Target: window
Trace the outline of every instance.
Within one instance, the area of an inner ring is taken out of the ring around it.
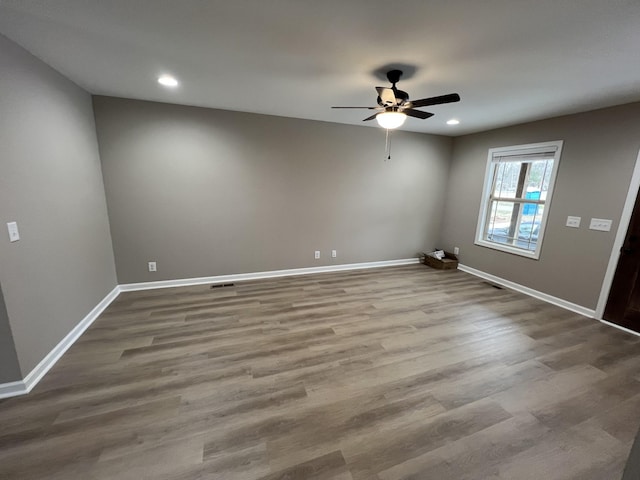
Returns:
[[[544,231],[562,146],[562,141],[490,149],[488,159],[475,244],[532,258],[539,259]]]

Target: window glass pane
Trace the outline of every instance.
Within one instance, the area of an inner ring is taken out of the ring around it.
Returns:
[[[514,210],[518,205],[512,202],[496,201],[492,201],[490,216],[487,223],[488,226],[485,238],[487,240],[499,243],[504,243],[513,244],[513,237],[509,235],[512,217]]]
[[[532,203],[518,203],[506,201],[492,201],[489,214],[485,239],[493,242],[500,243],[531,251],[535,251],[537,245],[541,219],[544,212],[544,204]],[[518,183],[522,169],[529,169],[525,184],[520,198],[544,201],[547,193],[553,161],[516,162],[497,163],[494,179],[494,196],[501,198],[515,198],[518,191]]]
[[[496,215],[497,210],[498,202],[494,201],[492,201],[490,205],[490,209],[487,224],[488,228],[492,228],[494,226]]]
[[[498,163],[494,168],[494,173],[492,191],[492,195],[495,197],[500,197],[502,188],[505,163]]]
[[[519,162],[501,162],[496,165],[496,170],[495,181],[493,191],[493,197],[510,198],[514,198],[516,194],[521,165],[523,165]]]
[[[553,160],[547,161],[537,161],[531,163],[529,174],[527,181],[525,198],[528,198],[545,200],[549,186],[550,178],[553,168]]]
[[[538,205],[535,214],[530,217],[524,217],[520,228],[525,234],[522,242],[527,242],[526,246],[523,245],[523,248],[534,251],[537,245],[539,238],[541,224],[545,206],[543,205]]]
[[[524,204],[520,215],[514,215],[514,210],[517,214],[520,205],[523,204],[512,202],[503,202],[493,201],[491,207],[489,220],[487,223],[488,228],[484,239],[490,241],[513,246],[531,251],[535,251],[537,244],[539,235],[542,216],[544,212],[544,205],[533,205],[534,210],[525,215],[525,206],[533,204]]]
[[[517,232],[518,232],[517,237],[516,246],[527,250],[534,251],[537,245],[539,237],[542,216],[544,212],[544,205],[535,205],[536,209],[531,215],[525,215],[523,208],[523,213]],[[532,204],[525,204],[525,206]]]

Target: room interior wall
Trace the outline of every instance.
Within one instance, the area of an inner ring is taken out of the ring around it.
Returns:
[[[634,126],[640,119],[640,104],[631,104],[454,138],[405,132],[392,134],[392,158],[386,161],[384,130],[108,97],[93,97],[93,108],[89,94],[9,40],[0,35],[0,142],[4,147],[0,179],[0,222],[17,221],[23,238],[17,243],[0,242],[0,279],[6,304],[0,309],[1,383],[25,375],[118,284],[399,259],[436,247],[461,247],[461,263],[588,308],[595,308],[640,142]],[[540,261],[527,259],[473,245],[488,148],[563,139],[564,147]],[[612,232],[595,232],[586,228],[591,217],[613,219]],[[566,215],[582,216],[581,229],[565,228]],[[157,261],[158,272],[147,272],[147,261]],[[312,258],[315,250],[321,250],[320,260]]]
[[[0,278],[9,322],[22,375],[26,375],[117,285],[112,247],[90,95],[54,70],[5,37],[0,36],[0,143],[2,150],[0,169],[0,225],[5,229],[0,244]],[[17,222],[21,237],[19,241],[10,243],[5,224],[12,221]]]
[[[640,145],[640,135],[637,127],[640,123],[640,103],[631,104],[524,124],[455,138],[450,173],[445,196],[445,205],[440,242],[446,248],[460,247],[460,261],[465,265],[590,309],[595,309],[597,303]],[[564,144],[544,238],[540,259],[534,260],[474,245],[475,236],[488,152],[489,148],[550,141],[563,140]],[[605,232],[589,230],[588,226],[591,218],[613,219],[612,231]],[[565,227],[569,215],[582,217],[580,229]]]
[[[409,258],[437,245],[452,140],[448,137],[402,132],[392,134],[392,159],[385,160],[385,130],[295,119],[105,97],[94,97],[94,108],[119,283],[152,281]],[[157,272],[147,272],[148,261],[157,261]],[[313,259],[315,250],[322,251],[320,260]],[[331,258],[330,250],[337,250],[337,258]]]

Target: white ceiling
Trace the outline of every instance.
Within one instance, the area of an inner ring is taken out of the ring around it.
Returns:
[[[388,84],[373,74],[384,65],[410,65],[416,72],[397,85],[414,99],[457,92],[463,97],[461,103],[425,108],[437,114],[429,120],[407,119],[404,130],[454,135],[640,100],[640,1],[634,0],[154,0],[0,0],[0,31],[92,93],[360,125],[368,110],[331,110],[332,105],[374,105],[377,95],[373,86]],[[155,83],[158,74],[172,73],[182,82],[177,90],[168,90]],[[456,128],[444,124],[452,116],[462,121]]]

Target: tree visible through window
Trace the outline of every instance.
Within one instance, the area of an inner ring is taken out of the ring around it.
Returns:
[[[545,224],[561,149],[562,141],[549,143],[490,149],[476,237],[476,244],[535,258],[539,258]]]

